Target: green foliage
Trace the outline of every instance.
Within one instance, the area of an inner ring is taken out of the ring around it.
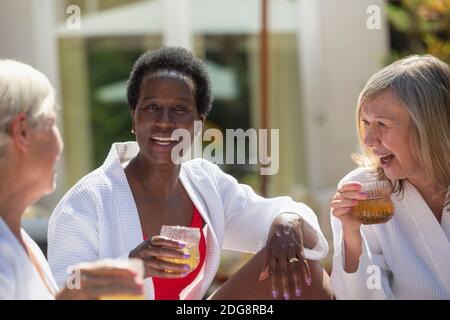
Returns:
[[[141,50],[131,51],[115,49],[108,46],[104,48],[92,42],[89,47],[89,66],[90,86],[91,122],[93,134],[94,166],[97,167],[102,164],[108,153],[112,143],[126,141],[134,140],[134,137],[131,133],[131,122],[130,113],[125,98],[125,93],[123,102],[102,102],[97,95],[98,89],[103,86],[126,80],[134,62],[141,53]]]
[[[435,56],[450,64],[450,0],[401,0],[399,1],[390,1],[387,5],[387,14],[389,22],[392,28],[391,37],[391,41],[392,51],[388,63],[410,54],[423,54],[427,53]]]

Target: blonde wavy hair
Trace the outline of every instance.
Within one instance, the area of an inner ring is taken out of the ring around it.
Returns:
[[[361,106],[366,102],[389,90],[397,96],[406,108],[410,116],[411,130],[411,148],[414,158],[430,177],[442,187],[443,192],[449,188],[450,182],[450,68],[446,63],[430,55],[413,55],[392,63],[375,74],[369,79],[359,96],[356,111],[356,120],[358,137],[362,153],[353,155],[354,162],[375,172],[379,179],[386,179],[378,159],[363,142],[364,134],[360,116]],[[391,182],[394,192],[404,192],[403,180]]]
[[[28,122],[30,126],[35,127],[42,123],[55,109],[55,91],[45,75],[28,65],[23,63],[12,60],[0,60],[0,157],[4,155],[6,146],[10,140],[10,135],[9,133],[11,121],[20,113],[24,113],[27,117]]]

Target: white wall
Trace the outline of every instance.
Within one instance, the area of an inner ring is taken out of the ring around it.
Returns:
[[[353,167],[350,157],[351,153],[357,150],[354,113],[358,95],[365,83],[372,74],[383,66],[383,60],[388,53],[387,32],[387,24],[383,22],[381,30],[369,30],[366,26],[367,17],[366,10],[369,5],[378,5],[383,8],[383,0],[299,0],[300,29],[299,38],[299,46],[302,93],[306,115],[305,123],[308,128],[308,167],[310,184],[314,189],[332,186],[349,170]]]
[[[306,143],[307,173],[311,195],[319,208],[320,220],[325,232],[329,232],[329,202],[336,189],[336,185],[343,176],[356,166],[349,156],[360,148],[357,143],[354,112],[359,93],[370,76],[383,66],[383,60],[388,54],[388,28],[383,11],[384,0],[298,0],[299,24],[298,38],[301,82],[301,96],[304,113],[303,122],[307,131]],[[370,5],[378,5],[382,11],[381,30],[368,30],[366,22],[369,15],[365,12]]]

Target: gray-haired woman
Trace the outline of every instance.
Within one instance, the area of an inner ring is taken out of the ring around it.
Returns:
[[[93,299],[106,295],[141,295],[142,285],[131,268],[105,263],[87,264],[77,269],[78,279],[74,279],[72,290],[66,287],[59,290],[51,273],[50,268],[42,252],[36,244],[21,227],[23,214],[26,208],[46,194],[52,192],[55,187],[55,164],[63,149],[62,139],[56,125],[55,102],[55,92],[48,80],[42,73],[25,64],[10,60],[0,60],[0,240],[0,299],[18,300],[37,299]]]

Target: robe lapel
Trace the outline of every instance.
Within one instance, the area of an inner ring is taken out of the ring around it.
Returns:
[[[138,212],[131,189],[122,166],[121,162],[127,161],[135,156],[138,152],[139,148],[135,142],[120,144],[114,144],[105,164],[105,171],[112,182],[113,193],[115,197],[115,214],[119,215],[120,227],[113,231],[123,233],[116,239],[121,239],[119,257],[128,257],[129,252],[135,248],[144,241]],[[148,278],[144,280],[144,287],[146,295],[146,299],[150,300],[154,300],[154,287],[152,278]]]
[[[418,232],[417,236],[421,239],[428,253],[435,270],[437,275],[448,292],[450,292],[450,243],[441,225],[437,220],[431,210],[415,187],[408,182],[405,182],[405,192],[403,201],[402,201],[407,208],[416,226]]]
[[[181,298],[184,292],[193,287],[200,285],[201,293],[206,292],[215,274],[207,271],[212,270],[217,270],[220,262],[220,249],[217,237],[212,227],[211,220],[208,213],[211,213],[211,208],[208,207],[197,188],[195,184],[202,184],[204,177],[186,172],[183,165],[180,174],[180,180],[193,203],[200,213],[206,224],[203,230],[205,234],[206,242],[206,256],[205,263],[200,273],[190,286],[186,287],[180,295]],[[198,290],[194,290],[187,296],[184,297],[187,299],[195,299],[194,295],[198,293]]]

